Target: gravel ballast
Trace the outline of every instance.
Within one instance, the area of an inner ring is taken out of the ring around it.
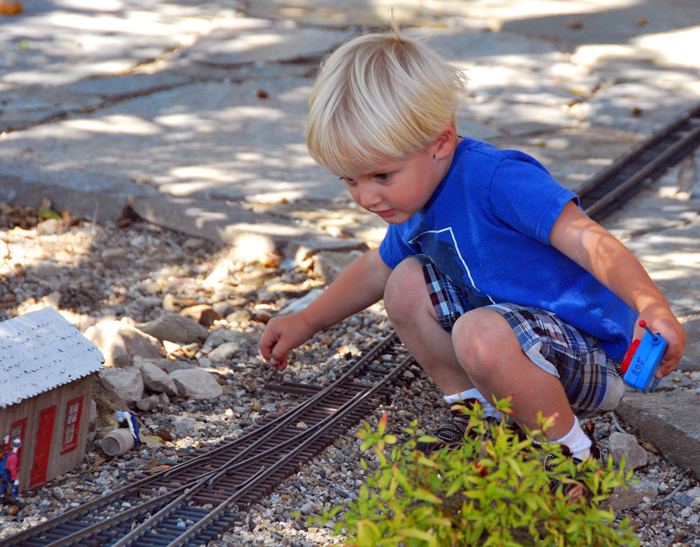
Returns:
[[[136,324],[153,320],[165,312],[196,304],[208,304],[221,316],[207,330],[228,329],[239,334],[237,353],[222,363],[207,361],[201,345],[170,346],[170,358],[185,359],[216,374],[225,394],[211,401],[187,400],[176,396],[160,398],[150,411],[136,411],[144,431],[153,434],[165,428],[173,439],[110,459],[91,441],[82,465],[23,496],[24,506],[18,515],[0,514],[0,540],[143,476],[157,468],[184,460],[198,448],[213,446],[242,434],[270,413],[282,412],[300,402],[300,397],[263,389],[267,381],[288,381],[324,385],[334,380],[350,362],[391,330],[379,304],[318,335],[293,353],[288,370],[275,373],[260,360],[256,344],[265,322],[273,313],[325,282],[313,270],[313,259],[294,265],[276,255],[245,261],[232,257],[229,249],[133,220],[122,227],[109,224],[103,226],[68,218],[40,222],[34,211],[0,203],[0,320],[51,304],[83,331],[103,317],[126,318]],[[336,505],[353,501],[364,478],[358,441],[351,430],[268,496],[241,515],[241,523],[225,534],[221,543],[228,545],[322,545],[342,542],[344,537],[334,537],[326,526],[306,526],[306,520]],[[635,477],[648,488],[633,505],[617,513],[630,518],[643,546],[700,545],[698,522],[700,518],[700,485],[686,472],[670,464],[642,439],[649,463],[635,471]],[[408,385],[400,389],[368,419],[373,424],[386,412],[391,430],[398,433],[417,416],[427,431],[444,417],[444,407],[437,389],[420,373]],[[605,449],[610,435],[626,428],[611,412],[595,419],[597,439]],[[176,434],[173,417],[189,418],[188,426]],[[688,375],[688,381],[698,385],[698,378]]]

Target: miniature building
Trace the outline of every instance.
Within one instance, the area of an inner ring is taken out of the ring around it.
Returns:
[[[93,384],[96,372],[102,367],[103,357],[100,351],[54,309],[44,308],[0,323],[0,442],[5,435],[22,438],[22,445],[19,455],[19,469],[20,491],[35,487],[78,465],[83,459],[86,445]]]

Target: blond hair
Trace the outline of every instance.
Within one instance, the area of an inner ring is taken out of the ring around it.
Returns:
[[[360,174],[359,169],[371,170],[387,160],[403,158],[422,151],[454,120],[465,86],[463,73],[424,44],[401,37],[395,29],[393,33],[378,33],[359,36],[341,46],[324,60],[309,101],[310,110],[306,134],[310,155],[336,175],[352,178]]]

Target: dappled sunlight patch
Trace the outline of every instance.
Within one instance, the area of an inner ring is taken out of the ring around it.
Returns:
[[[184,129],[188,132],[207,133],[212,133],[219,130],[216,120],[210,120],[204,119],[197,113],[185,113],[179,112],[155,116],[153,122],[165,127],[170,128]]]
[[[697,45],[700,40],[700,26],[696,26],[681,30],[675,29],[669,32],[645,35],[632,40],[633,44],[641,48],[656,52],[655,60],[671,64],[675,66],[680,65],[684,65],[696,69],[698,65]],[[689,47],[690,44],[696,44],[696,47]],[[696,82],[698,78],[693,78]]]
[[[257,31],[259,32],[254,35],[246,35],[245,40],[234,41],[235,45],[225,49],[229,51],[244,51],[262,48],[270,46],[275,46],[285,41],[284,38],[277,33],[265,33]]]
[[[220,120],[242,120],[244,121],[248,119],[274,121],[283,119],[285,117],[286,113],[279,109],[261,106],[252,106],[242,105],[229,108],[220,113],[219,112]]]
[[[173,168],[170,172],[171,177],[185,182],[164,185],[160,188],[176,195],[180,195],[192,192],[198,190],[205,189],[208,185],[203,179],[214,181],[225,181],[230,180],[230,175],[224,169],[212,166],[196,165],[198,166],[186,166]]]
[[[685,279],[695,274],[700,270],[700,263],[697,253],[691,261],[684,258],[676,257],[677,262],[671,259],[663,260],[644,260],[644,264],[655,282],[664,281]]]
[[[157,135],[161,130],[155,125],[139,117],[120,114],[115,114],[98,118],[69,120],[65,122],[65,128],[92,133],[116,134],[133,135]]]

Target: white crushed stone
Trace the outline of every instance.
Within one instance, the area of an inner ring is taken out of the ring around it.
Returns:
[[[25,507],[15,518],[0,511],[0,540],[143,476],[152,467],[180,462],[197,448],[213,446],[245,432],[270,412],[282,412],[299,402],[299,397],[261,389],[267,381],[290,381],[323,385],[335,380],[344,366],[390,331],[378,305],[317,336],[294,353],[289,369],[281,373],[270,370],[258,357],[257,340],[267,316],[322,283],[311,271],[276,267],[280,262],[231,263],[224,250],[210,243],[139,222],[122,229],[112,225],[99,226],[85,222],[69,228],[36,229],[29,211],[0,203],[0,276],[5,279],[0,288],[0,321],[49,303],[59,308],[84,329],[102,316],[127,317],[138,323],[153,319],[180,300],[210,304],[228,312],[219,324],[241,332],[240,349],[221,373],[225,380],[224,395],[213,401],[188,401],[172,398],[155,411],[138,413],[144,432],[164,427],[174,433],[173,416],[191,419],[191,426],[172,442],[157,448],[145,448],[108,460],[91,442],[82,466],[23,496]],[[306,518],[354,499],[364,476],[359,463],[359,442],[350,431],[242,516],[242,523],[229,530],[216,545],[280,545],[311,546],[343,543],[344,537],[334,537],[326,526],[305,526]],[[635,471],[636,478],[653,483],[659,494],[619,514],[630,517],[643,546],[699,545],[700,485],[691,476],[650,451],[648,465]],[[373,424],[386,411],[391,429],[397,433],[415,417],[429,420],[420,424],[428,431],[444,417],[439,392],[421,375],[398,392],[369,419]],[[617,427],[609,414],[595,420],[601,445]],[[10,229],[7,220],[12,214],[28,217],[25,229]],[[228,275],[214,281],[210,276],[225,261]],[[697,387],[700,378],[688,376]],[[302,513],[300,518],[290,516],[295,510]]]

